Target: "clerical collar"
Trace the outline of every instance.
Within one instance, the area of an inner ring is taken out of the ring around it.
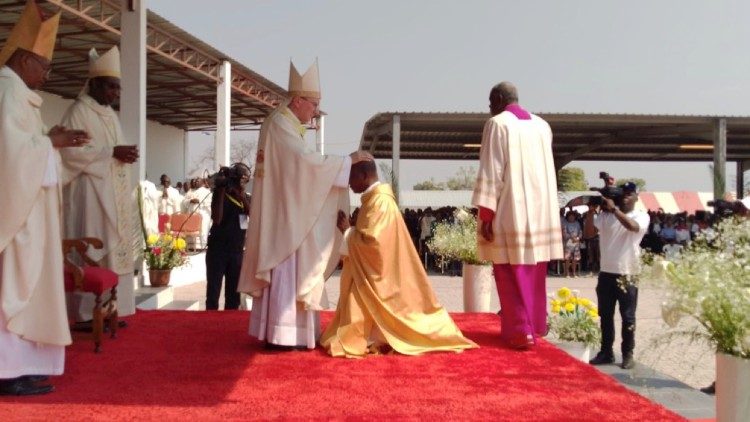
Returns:
[[[282,114],[286,117],[291,120],[291,121],[295,126],[297,130],[301,137],[305,137],[304,136],[306,132],[306,128],[301,123],[299,119],[288,107],[283,107]]]
[[[377,181],[372,184],[364,191],[363,191],[362,195],[364,195],[370,192],[376,188],[377,186],[381,184],[381,182],[379,181]]]
[[[518,104],[514,103],[515,104],[510,104],[505,107],[504,111],[507,111],[513,114],[520,120],[530,120],[531,116],[529,112],[524,109]]]

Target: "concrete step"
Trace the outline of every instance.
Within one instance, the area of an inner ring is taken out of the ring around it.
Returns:
[[[161,310],[177,310],[196,311],[200,311],[200,302],[191,300],[174,300],[169,303],[158,309]]]
[[[146,286],[138,288],[135,292],[136,308],[144,310],[153,310],[162,308],[174,300],[174,287],[170,286],[159,287]]]

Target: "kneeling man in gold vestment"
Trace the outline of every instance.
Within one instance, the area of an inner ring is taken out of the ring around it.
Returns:
[[[398,353],[409,355],[438,351],[461,351],[479,346],[464,337],[445,309],[438,303],[395,200],[391,187],[378,181],[375,162],[363,161],[352,166],[349,184],[354,193],[361,193],[362,205],[354,227],[349,227],[348,219],[343,212],[339,213],[338,228],[346,233],[342,251],[344,260],[339,301],[335,316],[322,335],[321,343],[333,357],[361,357],[384,346],[388,346]]]

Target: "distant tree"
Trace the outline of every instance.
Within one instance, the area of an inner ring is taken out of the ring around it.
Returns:
[[[445,183],[441,182],[435,182],[434,178],[430,178],[429,180],[418,183],[413,186],[413,190],[445,190],[446,188]]]
[[[257,147],[257,140],[240,139],[232,142],[230,148],[230,163],[241,162],[253,167],[255,162],[255,158]],[[193,165],[188,172],[188,176],[193,177],[202,177],[205,172],[213,173],[218,169],[215,160],[215,146],[211,146],[193,161]]]
[[[474,167],[460,167],[454,176],[448,179],[446,185],[449,190],[473,190],[474,188],[477,176],[477,169]]]
[[[385,161],[380,161],[378,164],[379,172],[380,170],[381,177],[385,183],[389,183],[393,186],[394,176],[391,164]]]
[[[559,191],[583,191],[588,190],[588,185],[586,181],[584,169],[574,167],[564,167],[558,171],[557,176],[558,180],[557,181]]]
[[[635,183],[639,191],[645,191],[646,189],[646,182],[644,179],[640,178],[619,178],[615,180],[618,186],[625,183],[630,182],[631,182]]]

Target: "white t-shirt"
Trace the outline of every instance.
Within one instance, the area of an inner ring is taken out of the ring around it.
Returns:
[[[634,210],[626,214],[638,224],[639,230],[635,232],[627,230],[612,212],[602,212],[594,216],[594,225],[599,230],[600,240],[600,267],[602,272],[625,275],[634,275],[639,272],[640,264],[640,242],[647,231],[650,220],[649,215],[642,211]]]

